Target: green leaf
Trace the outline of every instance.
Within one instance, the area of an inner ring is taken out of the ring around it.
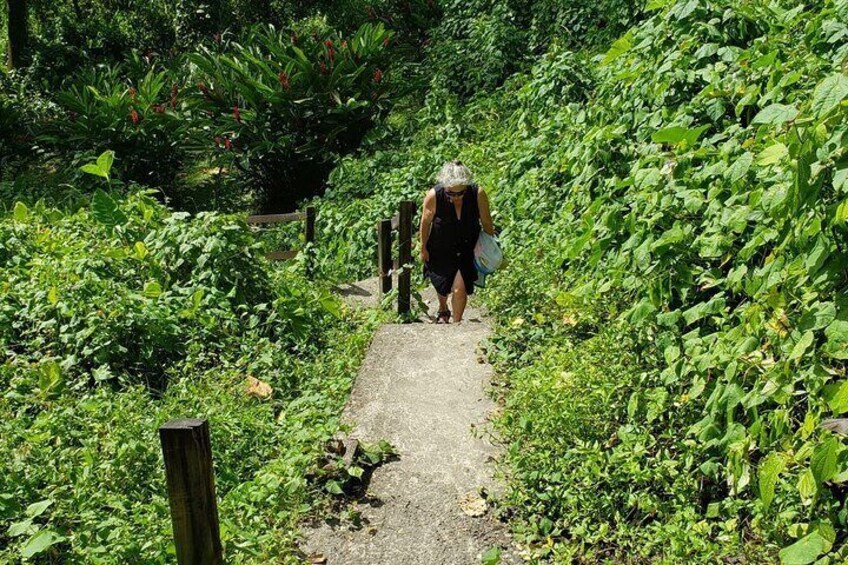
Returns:
[[[108,179],[108,175],[98,166],[95,164],[87,164],[80,167],[81,171],[97,176]]]
[[[28,210],[26,205],[19,201],[17,201],[14,206],[13,213],[13,217],[15,221],[21,222],[25,222],[28,216]]]
[[[483,554],[481,558],[481,565],[497,565],[500,563],[502,554],[499,547],[491,547],[485,552]]]
[[[777,143],[765,149],[757,156],[757,164],[761,166],[766,166],[778,163],[785,157],[788,155],[788,148],[783,143]]]
[[[818,529],[789,546],[780,551],[779,555],[782,565],[806,565],[813,562],[823,553],[829,551],[832,546],[832,542],[825,538]]]
[[[796,360],[802,357],[813,343],[814,339],[814,334],[812,330],[807,330],[796,343],[790,353],[789,360]]]
[[[779,125],[795,119],[799,112],[793,105],[771,104],[759,112],[750,123],[755,124],[764,124]]]
[[[66,539],[55,532],[48,529],[40,531],[30,538],[21,549],[21,556],[26,559],[30,558],[44,551],[52,546],[65,540]]]
[[[626,35],[621,37],[614,42],[606,53],[601,63],[602,66],[610,63],[629,50],[632,46],[629,36]]]
[[[797,486],[799,493],[804,500],[808,500],[815,496],[818,491],[818,489],[815,478],[811,470],[807,469],[800,474]]]
[[[830,409],[833,413],[839,415],[848,412],[848,380],[842,380],[838,382],[826,385],[823,390],[823,395]]]
[[[31,518],[39,517],[47,508],[53,504],[53,500],[48,499],[40,502],[34,503],[28,506],[26,510],[26,515]]]
[[[667,143],[673,145],[686,141],[688,145],[694,145],[703,132],[709,128],[709,125],[705,125],[695,128],[687,128],[679,126],[672,126],[659,130],[652,135],[652,141],[659,143]]]
[[[773,452],[763,459],[759,465],[758,480],[760,498],[763,504],[764,510],[768,510],[775,493],[775,488],[779,474],[785,470],[787,462],[787,456],[783,453]]]
[[[819,83],[814,90],[811,108],[812,112],[815,117],[820,117],[828,113],[840,103],[848,94],[848,78],[839,72],[826,78]]]
[[[31,533],[33,529],[32,519],[29,519],[11,524],[7,531],[7,535],[10,537],[16,537],[27,534]]]
[[[814,478],[819,485],[828,480],[837,472],[837,459],[839,448],[839,441],[833,436],[829,436],[814,450],[811,460],[811,470]]]
[[[824,333],[827,340],[822,350],[826,355],[836,359],[848,359],[848,321],[836,320],[829,324]]]
[[[98,189],[93,195],[91,204],[92,216],[99,222],[111,228],[123,224],[127,222],[127,217],[120,209],[117,202],[109,195],[102,190]]]
[[[725,176],[732,182],[736,182],[745,177],[750,168],[753,163],[753,154],[750,152],[745,152],[736,159],[728,168],[725,173]]]
[[[112,150],[107,150],[98,157],[97,161],[97,165],[100,170],[107,179],[109,177],[114,160],[115,154]]]
[[[144,285],[142,293],[145,297],[154,299],[159,297],[162,293],[162,289],[160,284],[156,281],[149,281]]]

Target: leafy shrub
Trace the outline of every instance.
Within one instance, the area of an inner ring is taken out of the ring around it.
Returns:
[[[258,255],[261,249],[242,220],[218,214],[173,213],[143,193],[122,200],[96,190],[89,207],[70,214],[41,205],[16,204],[0,224],[0,344],[5,362],[0,368],[0,387],[5,392],[0,407],[0,456],[5,462],[0,482],[0,562],[17,562],[31,555],[61,561],[168,563],[170,528],[156,429],[175,416],[210,418],[224,541],[229,558],[242,562],[293,562],[294,523],[317,497],[319,486],[308,482],[321,458],[324,441],[339,428],[338,416],[374,322],[344,314],[336,299],[291,269],[272,272]],[[269,399],[258,399],[247,392],[246,376],[256,376],[272,387]]]
[[[385,51],[392,35],[381,25],[364,25],[349,39],[341,39],[320,25],[303,34],[284,34],[268,27],[254,29],[244,42],[222,46],[220,53],[206,49],[190,58],[198,68],[198,85],[207,109],[213,116],[208,143],[219,147],[224,155],[232,155],[227,164],[244,172],[247,181],[265,200],[264,208],[278,210],[289,208],[299,199],[317,193],[324,176],[323,171],[335,154],[346,153],[357,147],[363,135],[388,105],[390,91],[384,71],[389,64]]]

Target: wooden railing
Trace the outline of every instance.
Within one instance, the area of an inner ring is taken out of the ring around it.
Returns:
[[[247,218],[247,223],[251,225],[281,224],[299,221],[305,221],[304,232],[306,244],[314,243],[315,239],[315,221],[316,215],[314,207],[311,206],[306,208],[305,212],[298,212],[275,214],[254,215]],[[266,256],[269,260],[282,261],[292,259],[298,255],[299,250],[282,250],[269,252]]]
[[[380,220],[377,224],[378,246],[377,268],[379,281],[378,286],[382,296],[392,291],[392,270],[398,270],[398,314],[408,314],[411,310],[411,280],[413,223],[416,207],[414,201],[402,201],[399,206],[399,211],[392,218]],[[398,259],[395,263],[392,258],[392,234],[396,229],[398,233]]]

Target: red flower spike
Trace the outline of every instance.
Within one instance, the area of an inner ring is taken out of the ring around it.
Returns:
[[[221,139],[220,136],[216,136],[215,135],[214,140],[216,147],[220,147],[221,143]]]
[[[335,62],[334,61],[335,56],[335,52],[333,49],[329,49],[328,53],[328,57],[331,63]]]
[[[329,40],[325,40],[324,45],[329,49],[333,49],[334,46],[333,41],[328,39]]]
[[[284,72],[280,72],[278,76],[278,80],[281,86],[286,89],[289,90],[291,89],[290,83],[288,75]]]
[[[224,141],[225,150],[226,149],[228,150],[232,149],[232,141],[229,139],[231,138],[226,137]]]
[[[136,101],[137,96],[137,92],[135,88],[134,87],[130,87],[129,90],[129,94],[131,98],[132,101]]]
[[[321,62],[320,65],[320,70],[322,74],[326,74],[328,70],[328,69],[327,65],[323,62]]]
[[[176,84],[174,84],[171,91],[171,99],[170,101],[172,109],[176,109],[177,98],[178,94],[178,88]]]
[[[236,121],[240,123],[242,121],[241,118],[241,114],[238,105],[234,105],[233,110],[233,115]]]
[[[153,106],[153,111],[158,114],[161,114],[165,112],[165,108],[164,104],[160,104]]]
[[[341,45],[342,49],[346,49],[348,48],[348,44],[347,40],[343,40]]]
[[[131,120],[134,125],[138,125],[140,122],[140,117],[138,113],[135,109],[132,109],[130,116]]]
[[[374,71],[373,77],[375,82],[379,83],[382,81],[383,77],[383,73],[379,68]]]

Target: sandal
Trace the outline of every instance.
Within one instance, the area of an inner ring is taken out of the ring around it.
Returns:
[[[450,317],[451,313],[450,310],[438,311],[436,322],[437,324],[442,323],[446,324],[450,323]]]

